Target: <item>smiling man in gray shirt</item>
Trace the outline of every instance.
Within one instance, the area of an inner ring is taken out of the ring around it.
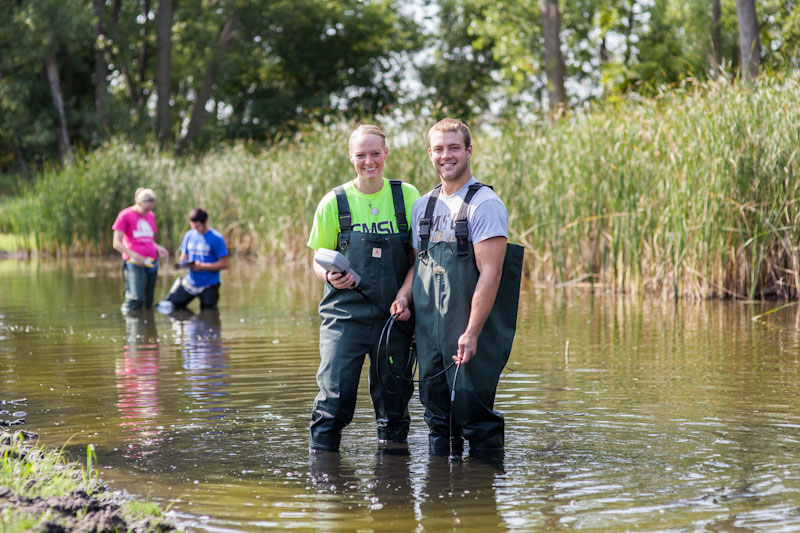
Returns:
[[[469,441],[471,455],[502,453],[504,445],[504,418],[493,407],[498,380],[509,354],[501,348],[507,344],[510,353],[509,331],[499,326],[499,321],[487,322],[494,305],[500,283],[508,236],[508,213],[503,203],[490,187],[482,185],[471,175],[470,164],[473,149],[468,126],[454,119],[443,119],[428,131],[428,154],[442,184],[415,202],[412,213],[412,240],[417,257],[413,273],[407,278],[402,298],[398,298],[392,312],[399,312],[413,300],[416,317],[415,329],[420,371],[420,398],[425,407],[425,419],[430,429],[429,442],[431,454],[446,455],[453,436],[452,452],[461,456],[464,438]],[[450,394],[457,365],[465,365],[458,377],[458,391],[465,391],[463,399],[452,404],[452,428]]]

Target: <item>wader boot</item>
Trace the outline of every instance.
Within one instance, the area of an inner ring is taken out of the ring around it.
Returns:
[[[457,242],[428,243],[431,218],[440,186],[431,194],[425,215],[420,223],[420,248],[415,268],[412,289],[416,318],[415,326],[420,382],[420,397],[425,409],[425,420],[430,430],[429,439],[430,451],[434,454],[447,454],[449,450],[450,422],[450,392],[456,367],[452,366],[442,375],[432,380],[430,378],[452,364],[452,356],[457,353],[459,338],[465,330],[469,319],[472,297],[479,277],[472,242],[467,240],[467,205],[482,184],[471,186],[455,221]],[[502,414],[493,409],[496,390],[500,375],[510,355],[516,324],[523,250],[518,244],[508,244],[506,251],[501,281],[493,308],[481,332],[474,357],[460,369],[453,403],[454,453],[461,455],[464,438],[470,442],[470,453],[489,453],[502,451],[504,444],[504,420]]]
[[[342,429],[350,423],[353,417],[360,374],[366,354],[370,357],[369,386],[376,417],[378,439],[395,443],[405,443],[409,431],[410,419],[408,404],[413,391],[410,370],[407,366],[411,344],[409,328],[405,325],[394,325],[389,347],[394,362],[391,368],[385,358],[385,343],[378,354],[378,344],[382,330],[388,319],[390,306],[410,267],[409,256],[410,242],[400,182],[390,179],[399,232],[392,234],[366,233],[352,230],[349,207],[343,187],[334,188],[338,204],[340,232],[336,249],[347,257],[354,271],[362,277],[358,288],[339,290],[327,283],[319,309],[322,320],[319,342],[321,362],[317,375],[317,381],[320,391],[315,400],[312,413],[310,444],[311,449],[335,451],[339,449]],[[407,379],[399,379],[403,373]]]

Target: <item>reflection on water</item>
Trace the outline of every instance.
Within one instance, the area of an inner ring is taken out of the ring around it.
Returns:
[[[173,311],[170,316],[173,334],[176,341],[181,343],[182,348],[183,366],[187,383],[185,391],[190,405],[186,412],[192,415],[191,420],[220,419],[225,417],[227,390],[227,349],[222,338],[219,309],[201,310],[198,315],[187,309]]]
[[[87,443],[96,444],[103,477],[113,486],[169,504],[191,530],[238,531],[293,529],[304,531],[441,531],[800,530],[800,312],[797,306],[763,316],[781,303],[706,302],[676,304],[580,293],[523,291],[518,331],[509,366],[501,378],[496,405],[506,416],[506,454],[501,464],[469,458],[451,465],[445,457],[429,457],[422,408],[416,397],[412,400],[408,456],[378,454],[365,376],[353,422],[344,432],[341,454],[308,454],[308,424],[316,386],[319,284],[306,272],[234,268],[227,274],[219,312],[119,315],[119,277],[117,262],[30,263],[7,261],[0,264],[0,399],[26,398],[27,428],[43,435],[43,443],[67,448],[75,457],[83,457]]]
[[[442,531],[467,527],[475,531],[496,531],[503,528],[504,520],[498,509],[495,481],[504,477],[504,469],[502,463],[487,463],[482,461],[468,460],[463,463],[451,464],[446,457],[433,456],[428,458],[427,471],[425,475],[426,483],[420,508],[426,529]]]
[[[374,463],[368,474],[347,463],[339,453],[323,452],[310,453],[310,474],[313,489],[319,501],[324,501],[325,505],[319,506],[311,518],[323,530],[333,530],[341,528],[340,521],[346,518],[353,508],[354,502],[340,496],[344,494],[363,494],[363,505],[369,508],[372,520],[381,526],[382,531],[405,531],[415,518],[414,508],[410,504],[413,500],[413,490],[411,482],[408,456],[388,455],[380,455],[370,459]]]
[[[121,420],[119,425],[122,430],[124,448],[123,455],[129,458],[139,458],[145,455],[158,452],[162,444],[159,438],[162,429],[156,426],[160,410],[158,387],[159,365],[159,346],[154,314],[151,309],[134,311],[125,317],[125,343],[123,347],[122,358],[117,360],[116,369],[118,398],[117,405]]]

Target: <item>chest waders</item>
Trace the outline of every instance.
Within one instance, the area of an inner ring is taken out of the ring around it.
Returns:
[[[469,202],[483,184],[471,185],[455,220],[456,242],[437,242],[429,245],[431,219],[441,186],[431,192],[424,216],[420,221],[420,249],[415,267],[412,289],[416,318],[415,328],[420,382],[420,398],[425,407],[425,420],[430,429],[429,442],[431,453],[448,454],[449,448],[451,402],[450,391],[456,369],[454,365],[438,378],[426,381],[452,363],[452,355],[457,354],[458,340],[465,330],[469,319],[472,297],[479,277],[472,242],[468,240],[467,217]],[[523,248],[516,244],[507,244],[501,279],[495,302],[479,337],[475,356],[466,364],[461,365],[452,411],[455,452],[461,454],[464,439],[469,440],[471,453],[501,451],[504,446],[504,420],[501,414],[493,409],[496,390],[500,374],[509,358],[516,327],[523,253]]]
[[[400,180],[390,180],[398,233],[384,234],[353,231],[349,206],[343,186],[335,188],[340,228],[336,250],[345,255],[362,280],[359,286],[363,295],[352,289],[339,290],[327,283],[319,309],[322,320],[319,339],[321,361],[317,376],[319,391],[314,403],[310,428],[310,445],[313,450],[339,450],[342,429],[350,423],[353,417],[359,380],[365,357],[369,354],[369,389],[375,412],[378,439],[394,442],[406,442],[410,422],[408,403],[413,391],[413,382],[394,378],[388,365],[377,364],[379,338],[391,305],[411,265],[409,260],[410,240]],[[410,351],[410,339],[403,335],[393,335],[390,349],[399,367],[404,368]]]

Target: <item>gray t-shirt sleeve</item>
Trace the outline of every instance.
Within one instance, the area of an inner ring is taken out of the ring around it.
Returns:
[[[415,250],[419,250],[419,242],[420,238],[419,233],[419,222],[424,214],[424,211],[427,204],[427,197],[424,197],[424,202],[422,198],[415,201],[412,210],[411,222],[412,236],[412,245]]]
[[[477,243],[490,238],[500,236],[508,238],[508,213],[506,207],[500,199],[495,198],[485,200],[475,207],[469,221],[470,236],[473,243]]]

